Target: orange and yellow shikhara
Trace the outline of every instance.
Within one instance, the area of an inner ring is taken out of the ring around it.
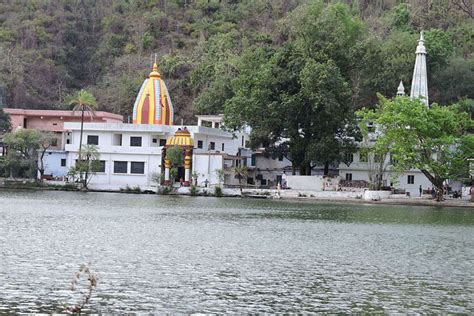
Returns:
[[[150,124],[173,125],[174,110],[167,88],[158,71],[157,63],[154,63],[152,72],[149,74],[149,78],[144,80],[134,104],[133,113],[133,124]]]

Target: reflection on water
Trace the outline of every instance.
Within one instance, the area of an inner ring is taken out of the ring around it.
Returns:
[[[4,192],[0,193],[0,312],[61,312],[62,305],[75,299],[67,287],[81,263],[88,262],[99,275],[99,285],[89,307],[96,312],[191,312],[214,313],[276,312],[451,312],[474,313],[474,275],[474,212],[469,209],[449,209],[417,207],[296,203],[279,201],[177,197],[142,195],[48,192]]]

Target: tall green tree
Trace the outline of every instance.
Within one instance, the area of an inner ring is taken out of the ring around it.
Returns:
[[[394,158],[393,167],[397,170],[402,171],[417,167],[437,189],[437,200],[441,201],[443,197],[443,183],[448,179],[457,179],[468,175],[468,158],[474,157],[474,135],[466,133],[472,125],[467,113],[461,111],[457,105],[448,107],[435,104],[428,107],[418,100],[411,100],[407,97],[398,97],[392,100],[379,96],[380,100],[376,109],[372,111],[367,111],[365,115],[379,126],[381,134],[377,141],[389,146],[391,154]]]
[[[38,150],[42,141],[42,135],[38,130],[28,129],[20,129],[14,132],[5,134],[4,141],[8,148],[7,163],[11,176],[15,177],[18,176],[22,177],[25,176],[31,178],[37,179],[38,155]]]
[[[80,111],[81,113],[81,117],[80,138],[78,152],[78,159],[81,160],[82,156],[81,154],[82,148],[83,131],[84,117],[85,113],[88,113],[91,117],[95,115],[95,111],[97,107],[97,102],[95,98],[92,94],[85,90],[79,90],[76,94],[69,97],[68,100],[68,105],[73,106],[73,112]]]
[[[284,155],[292,162],[294,171],[299,170],[301,174],[309,175],[314,165],[325,165],[327,174],[329,164],[340,159],[343,152],[351,147],[350,128],[353,124],[353,117],[350,104],[350,88],[342,76],[338,68],[332,60],[322,63],[302,56],[294,46],[286,45],[283,49],[272,51],[260,50],[246,53],[239,75],[232,83],[235,96],[225,102],[225,121],[227,127],[237,129],[246,125],[252,127],[251,138],[253,147],[264,147],[275,156]]]

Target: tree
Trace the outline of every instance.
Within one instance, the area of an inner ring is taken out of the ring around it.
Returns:
[[[240,194],[242,197],[243,193],[242,180],[246,179],[248,175],[248,171],[247,167],[242,165],[238,165],[233,168],[233,173],[234,171],[235,176],[238,180],[239,184]]]
[[[73,167],[71,167],[68,173],[72,178],[73,180],[77,178],[81,183],[82,189],[86,190],[88,189],[88,185],[95,174],[101,170],[102,165],[100,161],[100,155],[95,145],[83,145],[82,152],[82,159],[78,159]]]
[[[0,109],[0,135],[10,132],[12,127],[11,124],[10,115],[7,113],[2,110],[4,109]]]
[[[5,134],[4,141],[8,148],[7,163],[10,169],[11,176],[26,176],[32,178],[37,179],[38,153],[37,151],[40,147],[42,141],[42,137],[40,131],[29,129],[20,129],[12,133]]]
[[[166,149],[166,159],[170,160],[171,164],[170,175],[171,182],[170,180],[171,185],[173,184],[178,174],[178,170],[177,167],[182,165],[184,160],[183,155],[183,148],[178,146],[174,146]]]
[[[366,109],[363,109],[356,112],[359,120],[359,128],[363,137],[362,140],[358,144],[360,159],[360,161],[366,163],[367,165],[369,181],[371,190],[381,190],[383,185],[383,181],[387,179],[388,171],[390,164],[390,146],[386,142],[387,140],[381,138],[377,139],[381,132],[375,129],[378,127],[373,124],[374,119],[374,112]],[[378,140],[374,143],[372,140]],[[391,170],[393,174],[395,170]]]
[[[80,161],[82,157],[81,154],[83,134],[84,115],[86,111],[91,117],[95,115],[95,110],[97,107],[97,102],[95,98],[92,94],[85,90],[79,90],[76,94],[69,97],[68,100],[68,104],[73,107],[73,112],[77,111],[81,111],[81,120],[80,137],[78,153],[78,158]]]
[[[389,144],[391,154],[394,158],[393,167],[397,170],[403,171],[413,168],[419,169],[437,189],[437,201],[443,200],[443,183],[448,179],[457,179],[467,175],[468,167],[467,158],[474,157],[474,135],[466,133],[472,125],[467,113],[460,111],[458,106],[440,106],[434,103],[430,108],[418,100],[411,100],[406,97],[398,97],[392,100],[387,99],[379,94],[379,104],[373,112],[374,123],[378,125],[381,133],[376,142]]]
[[[52,146],[53,140],[55,138],[52,132],[46,131],[39,131],[40,135],[39,142],[39,153],[38,162],[37,166],[39,174],[39,180],[41,183],[44,175],[45,168],[44,167],[44,157],[48,149]]]
[[[324,165],[326,175],[330,163],[340,160],[346,151],[350,151],[352,140],[353,113],[351,109],[350,90],[337,65],[331,60],[319,62],[309,57],[303,57],[298,49],[293,45],[285,45],[282,49],[266,50],[262,49],[244,53],[240,73],[232,83],[235,96],[225,102],[225,123],[228,128],[238,129],[246,125],[251,127],[251,147],[263,147],[271,154],[277,156],[283,155],[292,162],[293,172],[299,169],[301,175],[310,175],[314,165]]]
[[[170,160],[172,165],[175,167],[179,166],[183,164],[183,151],[182,147],[177,146],[173,146],[166,149],[166,159],[168,159]]]

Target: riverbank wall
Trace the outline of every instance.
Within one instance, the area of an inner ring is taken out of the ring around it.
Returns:
[[[430,195],[424,195],[421,197],[412,197],[401,194],[393,194],[389,191],[370,191],[366,190],[342,191],[309,191],[288,189],[284,190],[268,189],[252,189],[242,188],[242,194],[239,188],[222,188],[219,196],[226,197],[236,197],[266,199],[294,201],[317,202],[363,204],[383,204],[425,206],[454,207],[463,207],[474,208],[474,203],[470,203],[470,195],[464,195],[462,199],[455,199],[448,197],[443,202],[438,202],[432,199]],[[46,182],[39,186],[33,182],[29,181],[0,181],[0,189],[7,189],[16,190],[20,189],[29,190],[50,190],[73,191],[80,191],[75,184],[67,183]],[[170,189],[158,190],[160,194],[164,195],[203,196],[216,196],[215,187],[196,187],[193,192],[190,187],[174,187]],[[114,190],[95,189],[91,187],[88,192],[122,193],[137,194],[145,193],[152,194],[157,194],[157,187],[152,187],[145,190],[137,187],[127,187]]]

